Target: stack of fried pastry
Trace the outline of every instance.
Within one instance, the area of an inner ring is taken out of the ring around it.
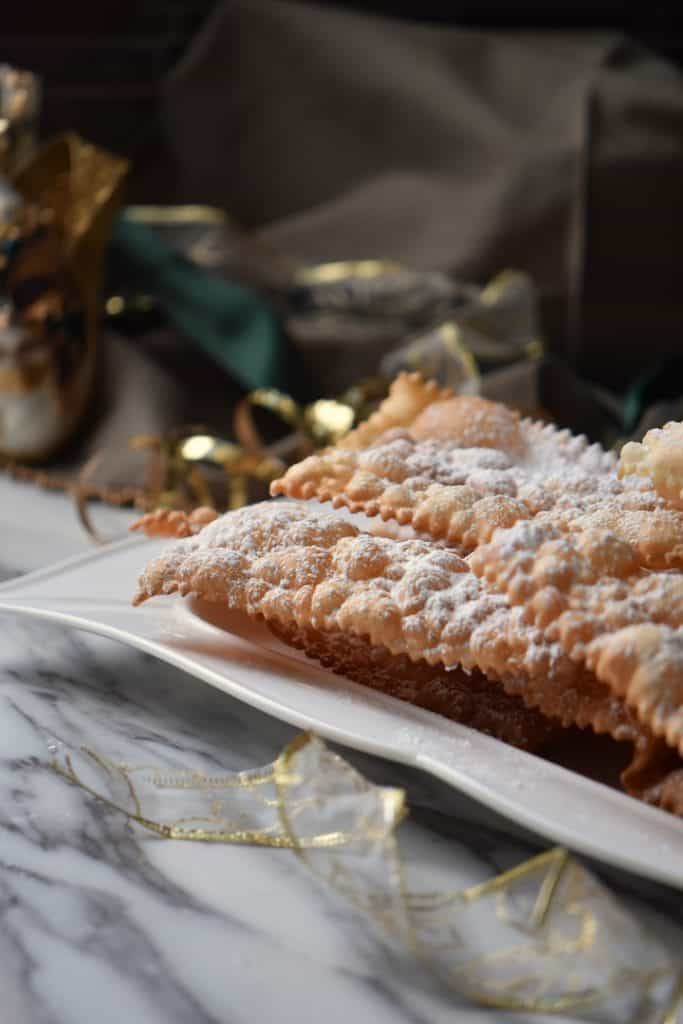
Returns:
[[[624,448],[621,462],[597,445],[546,424],[524,419],[506,406],[470,396],[456,396],[413,374],[399,377],[377,412],[336,446],[303,460],[272,485],[272,493],[289,499],[262,503],[216,518],[203,509],[192,515],[162,512],[143,517],[137,526],[151,534],[182,537],[143,571],[134,603],[161,594],[192,594],[263,619],[278,637],[340,674],[445,715],[525,749],[540,751],[561,729],[588,730],[629,746],[629,761],[620,778],[627,792],[683,815],[683,425],[671,424]]]

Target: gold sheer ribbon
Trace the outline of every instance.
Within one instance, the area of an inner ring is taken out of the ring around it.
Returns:
[[[260,769],[217,775],[117,764],[86,748],[77,755],[63,754],[53,765],[60,774],[147,829],[163,837],[183,840],[249,844],[294,850],[317,878],[340,894],[393,941],[404,945],[441,981],[472,1002],[506,1009],[555,1013],[607,1024],[678,1024],[683,974],[679,955],[658,936],[644,934],[636,920],[621,908],[606,888],[564,850],[555,848],[473,888],[452,892],[416,892],[407,883],[407,866],[401,858],[395,829],[407,812],[403,790],[373,785],[317,738],[304,733],[291,742],[274,762]]]

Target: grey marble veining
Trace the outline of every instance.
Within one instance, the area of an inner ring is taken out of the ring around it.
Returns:
[[[223,771],[270,763],[295,731],[153,659],[106,640],[25,619],[1,618],[0,632],[0,1024],[220,1024],[308,1022],[371,1024],[487,1024],[503,1015],[465,1006],[439,987],[405,954],[389,947],[353,910],[319,885],[290,851],[163,841],[142,831],[62,779],[49,766],[49,743],[90,744],[113,759]],[[346,750],[344,755],[375,781],[406,786],[412,814],[399,833],[404,860],[433,888],[473,885],[537,850],[539,845],[521,833],[512,838],[507,825],[426,775]],[[87,545],[66,499],[0,480],[0,578],[83,550]],[[677,930],[683,923],[680,897],[659,886],[643,886],[635,897],[633,881],[609,875],[631,906],[658,928]],[[122,533],[127,516],[109,520]],[[526,1018],[507,1015],[504,1020],[519,1024]]]

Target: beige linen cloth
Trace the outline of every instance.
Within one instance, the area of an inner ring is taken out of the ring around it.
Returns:
[[[545,329],[555,350],[578,369],[617,386],[658,354],[681,349],[681,268],[683,264],[683,77],[673,65],[615,34],[475,31],[343,11],[333,6],[263,0],[223,0],[167,83],[165,100],[166,122],[187,196],[224,207],[260,240],[307,262],[385,256],[417,268],[451,271],[465,281],[483,282],[505,266],[530,272],[542,296]]]

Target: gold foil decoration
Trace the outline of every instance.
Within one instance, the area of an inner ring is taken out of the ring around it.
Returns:
[[[410,339],[385,356],[380,365],[381,372],[392,377],[402,370],[419,369],[423,374],[457,390],[473,392],[479,389],[479,365],[491,367],[519,361],[539,359],[544,351],[538,319],[536,293],[530,278],[524,273],[508,270],[500,273],[479,291],[468,286],[468,300],[453,310],[447,319],[433,328]]]
[[[444,272],[413,270],[390,261],[372,259],[323,264],[299,269],[293,277],[286,326],[316,378],[328,388],[333,380],[347,382],[351,353],[360,373],[375,373],[392,379],[399,371],[417,369],[445,386],[471,393],[478,391],[480,370],[538,357],[544,351],[539,331],[537,294],[529,276],[521,271],[504,270],[483,287],[463,282]]]
[[[476,360],[464,341],[463,330],[456,322],[448,321],[421,335],[384,357],[381,363],[381,369],[386,376],[392,378],[404,370],[419,371],[425,378],[437,380],[442,387],[449,387],[459,393],[478,393],[480,376]]]
[[[201,441],[205,435],[193,433],[188,427],[188,431],[178,430],[163,437],[156,435],[136,435],[129,440],[129,447],[135,451],[147,452],[149,456],[146,472],[145,495],[145,510],[163,507],[186,509],[212,503],[209,487],[198,467],[183,456],[182,447],[188,436],[195,436]]]
[[[411,318],[429,316],[434,307],[451,301],[458,290],[454,281],[442,272],[415,271],[390,260],[376,259],[336,262],[300,268],[294,274],[294,282],[302,291],[311,310],[393,318],[397,316]]]
[[[128,205],[125,210],[125,218],[131,221],[151,225],[207,224],[212,225],[229,223],[229,219],[225,211],[215,207],[199,204],[189,204],[168,206],[146,204],[148,205]]]
[[[498,274],[482,289],[472,307],[462,318],[463,325],[470,331],[469,343],[480,359],[492,362],[509,362],[521,359],[537,359],[543,355],[544,349],[538,316],[536,291],[531,278],[525,273],[509,269]]]
[[[309,450],[338,443],[370,410],[372,403],[386,395],[389,382],[379,377],[364,379],[337,397],[319,399],[307,405],[298,404],[288,395],[271,388],[258,389],[250,393],[238,408],[235,418],[236,435],[246,448],[262,449],[263,442],[251,416],[251,408],[262,408],[276,415],[295,433],[299,435]]]
[[[31,72],[0,63],[0,174],[12,176],[32,157],[37,147],[38,123],[41,101],[41,90],[39,78]]]
[[[460,393],[477,393],[480,381],[479,369],[470,344],[489,333],[492,345],[503,345],[507,330],[512,352],[524,351],[525,358],[536,358],[542,348],[534,336],[535,296],[527,276],[505,271],[482,290],[467,286],[467,316],[445,320],[416,335],[381,359],[378,374],[362,379],[334,397],[322,397],[308,404],[297,403],[291,396],[271,388],[255,389],[237,405],[232,422],[236,444],[201,428],[178,430],[165,437],[132,438],[133,447],[150,452],[144,507],[192,508],[201,503],[224,511],[267,497],[267,485],[289,465],[321,447],[337,444],[357,423],[366,418],[387,393],[391,379],[402,370],[415,370]],[[425,275],[404,271],[398,265],[376,259],[351,263],[333,263],[299,272],[300,283],[333,287],[347,283],[350,275],[369,284],[384,275],[395,276],[393,301],[403,303],[402,289],[407,288],[410,302],[429,296],[429,288],[445,289],[445,275],[437,275],[437,285],[425,283]],[[264,409],[279,419],[290,432],[274,444],[265,441],[253,415],[256,409]],[[99,539],[93,526],[81,488],[77,495],[78,515],[92,538]],[[125,307],[122,297],[110,297],[109,308],[114,314]],[[382,300],[383,283],[376,296],[367,291],[363,301]],[[156,216],[143,208],[139,219]],[[206,475],[209,468],[220,471],[220,477]],[[190,209],[193,218],[199,211]]]
[[[165,234],[182,229],[180,250],[184,256],[196,264],[209,270],[226,271],[234,256],[234,248],[237,229],[225,211],[215,207],[200,204],[166,205],[128,205],[123,215],[126,220],[146,225]],[[135,298],[126,305],[134,307],[137,303]]]
[[[510,1010],[540,1012],[607,1024],[678,1024],[683,973],[679,950],[669,947],[659,935],[646,934],[603,885],[564,849],[553,849],[479,885],[461,891],[423,892],[409,883],[409,865],[401,858],[396,830],[406,812],[403,790],[373,785],[317,738],[305,733],[296,738],[273,763],[257,770],[217,774],[116,764],[85,747],[77,756],[64,751],[53,765],[60,774],[143,827],[163,837],[194,841],[252,844],[294,850],[318,879],[348,901],[391,941],[407,947],[438,980],[475,1003]]]
[[[137,435],[130,438],[129,445],[132,450],[148,454],[145,485],[135,500],[136,506],[147,511],[158,508],[191,509],[200,505],[229,509],[241,508],[249,499],[249,482],[253,480],[266,486],[284,471],[286,463],[265,448],[246,447],[208,433],[204,427],[186,427],[164,435]],[[78,484],[74,489],[79,519],[93,540],[102,541],[91,519],[87,498],[89,477],[105,460],[105,452],[99,452],[88,461],[81,472]]]
[[[178,444],[178,455],[187,464],[208,463],[221,468],[225,471],[230,487],[228,508],[235,509],[247,504],[247,488],[249,478],[268,483],[283,472],[284,462],[265,451],[251,451],[231,442],[219,439],[207,434],[196,434],[185,438]],[[212,503],[205,500],[201,504]]]
[[[494,348],[499,361],[538,354],[540,344],[535,333],[535,294],[527,275],[505,271],[483,288],[459,282],[443,272],[414,271],[388,259],[364,259],[293,268],[273,291],[279,297],[288,327],[313,328],[304,340],[293,331],[295,340],[319,362],[313,377],[321,382],[320,397],[306,405],[273,388],[256,388],[237,405],[233,420],[234,443],[205,430],[176,432],[174,436],[150,440],[155,486],[148,488],[147,506],[192,507],[193,481],[206,481],[206,467],[222,468],[229,489],[225,502],[216,493],[209,503],[220,509],[234,508],[267,495],[267,484],[287,466],[319,448],[338,443],[348,432],[371,413],[401,369],[415,370],[458,392],[477,393],[481,379],[474,346]],[[160,228],[199,225],[221,228],[231,223],[224,213],[208,206],[160,207],[128,207],[124,217]],[[263,437],[258,410],[265,410],[281,421],[289,433],[272,444]],[[110,296],[106,310],[113,316],[141,307],[142,297]],[[337,366],[327,358],[327,342],[339,351],[345,368],[339,379],[351,380],[350,386],[337,394]],[[367,362],[368,375],[354,382],[355,355],[360,375]],[[371,336],[378,324],[382,340],[378,346]],[[331,332],[328,338],[316,333],[321,324]],[[208,267],[212,261],[197,260]]]
[[[69,438],[79,424],[93,390],[97,362],[101,285],[105,250],[127,163],[68,134],[47,145],[13,177],[12,186],[20,200],[0,226],[0,237],[9,252],[4,270],[6,295],[3,301],[4,322],[0,328],[0,456],[25,462],[46,459]],[[23,297],[28,288],[33,297],[28,303]]]
[[[366,415],[375,400],[386,393],[386,383],[380,379],[362,382],[336,400],[323,399],[301,407],[291,397],[273,389],[260,389],[247,396],[235,410],[234,427],[239,442],[233,442],[212,434],[202,427],[181,428],[166,435],[138,435],[128,440],[131,449],[148,454],[144,491],[134,503],[147,511],[162,507],[188,510],[201,505],[226,510],[239,508],[254,500],[254,486],[261,491],[257,496],[266,498],[269,482],[282,475],[288,464],[322,445],[334,443],[353,427],[358,417]],[[96,452],[82,468],[78,480],[70,489],[73,493],[79,520],[91,539],[97,543],[107,542],[94,525],[89,498],[91,477],[106,461],[106,452]],[[292,431],[283,441],[270,445],[264,443],[251,416],[251,408],[264,408],[278,416]]]

